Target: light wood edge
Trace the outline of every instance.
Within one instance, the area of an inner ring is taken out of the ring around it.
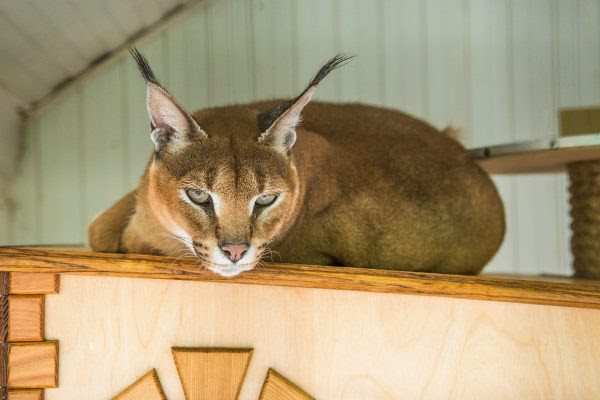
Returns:
[[[13,275],[11,272],[9,282],[9,294],[14,295],[18,295],[41,294],[58,294],[60,290],[60,274],[52,274],[54,281],[54,285],[51,289],[47,290],[25,290],[17,289],[13,288],[12,281]]]
[[[282,381],[287,385],[297,392],[297,394],[303,396],[307,400],[315,400],[315,398],[310,395],[297,385],[282,375],[272,368],[269,368],[266,375],[258,400],[265,400],[264,397],[265,390],[267,389],[269,383],[272,379],[274,377]]]
[[[8,357],[9,357],[7,365],[7,381],[10,374],[10,352],[13,347],[38,346],[47,344],[51,344],[55,346],[55,355],[54,359],[55,363],[55,367],[54,382],[52,386],[33,386],[26,388],[13,388],[16,389],[35,389],[56,388],[58,387],[59,377],[59,340],[46,340],[39,342],[12,342],[8,344]]]
[[[583,161],[596,160],[600,158],[600,131],[590,133],[539,139],[528,141],[496,145],[470,149],[469,155],[482,169],[491,174],[553,173],[565,171],[566,164]]]
[[[600,281],[570,280],[562,282],[531,279],[479,276],[469,276],[344,267],[333,267],[267,263],[259,269],[246,272],[234,278],[223,278],[205,269],[198,269],[195,260],[181,259],[175,263],[175,258],[146,255],[82,252],[13,248],[0,248],[0,271],[17,272],[46,272],[79,275],[101,275],[142,278],[188,280],[223,283],[347,290],[388,293],[454,297],[460,298],[590,308],[600,308]]]
[[[159,391],[161,399],[166,400],[166,397],[162,388],[156,369],[152,369],[143,375],[130,385],[122,391],[112,398],[112,400],[118,400],[122,398],[128,394],[135,389],[136,385],[143,381],[149,377],[151,377]]]
[[[181,368],[175,356],[176,351],[177,352],[211,353],[248,353],[249,357],[244,369],[239,386],[238,386],[235,398],[238,398],[242,387],[245,380],[250,363],[252,359],[254,349],[250,348],[237,348],[215,347],[172,347],[171,349],[173,358],[180,382],[182,382],[182,388],[186,399],[190,398],[189,394],[185,392],[185,385],[184,387],[180,368]]]
[[[17,399],[13,396],[16,395],[20,395],[31,394],[38,395],[37,399],[42,400],[44,400],[45,395],[44,390],[45,389],[9,389],[8,392],[8,400],[13,400]]]
[[[11,315],[9,311],[9,324],[8,322],[9,330],[9,335],[8,339],[9,343],[30,342],[35,343],[44,341],[45,335],[45,295],[39,294],[20,294],[16,295],[10,294],[8,299],[9,303],[9,309],[10,311],[10,303],[12,299],[39,299],[41,304],[40,325],[40,332],[41,334],[39,339],[28,339],[30,340],[22,339],[12,340],[10,336]]]

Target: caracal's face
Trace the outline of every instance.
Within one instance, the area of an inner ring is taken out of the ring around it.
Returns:
[[[182,249],[186,248],[202,265],[220,275],[229,277],[254,268],[268,249],[269,244],[282,229],[286,219],[293,211],[297,193],[297,177],[291,159],[268,147],[232,134],[228,136],[220,136],[190,144],[174,154],[165,154],[155,158],[149,171],[149,196],[151,209],[166,229],[180,240]]]
[[[233,276],[253,268],[259,261],[268,244],[278,235],[294,215],[298,192],[298,179],[290,153],[296,141],[296,130],[302,110],[310,101],[320,81],[333,70],[346,63],[352,56],[338,54],[323,65],[301,94],[293,99],[261,112],[241,106],[228,108],[228,111],[206,109],[193,115],[186,112],[158,82],[147,61],[136,48],[130,50],[147,84],[147,106],[152,128],[151,135],[156,151],[146,177],[148,181],[148,200],[154,214],[165,228],[206,267],[223,276]]]

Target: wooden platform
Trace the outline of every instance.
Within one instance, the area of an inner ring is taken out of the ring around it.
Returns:
[[[134,400],[143,399],[223,398],[206,393],[222,393],[226,386],[231,397],[243,400],[286,398],[319,399],[462,398],[600,398],[600,282],[524,277],[464,276],[302,265],[270,264],[232,279],[223,278],[199,268],[192,260],[177,260],[164,257],[94,253],[78,249],[0,248],[0,276],[11,275],[7,293],[31,293],[30,282],[36,281],[38,293],[50,293],[45,297],[45,341],[36,336],[36,346],[56,349],[43,368],[35,363],[36,381],[16,382],[15,365],[31,366],[13,357],[13,366],[3,366],[14,373],[5,385],[9,389],[45,387],[45,400],[126,398]],[[7,315],[10,320],[35,321],[27,327],[38,328],[38,308],[30,307],[32,318],[21,318],[21,313]],[[60,274],[60,290],[58,282],[41,273]],[[49,377],[42,387],[37,384],[41,376]]]
[[[544,173],[559,172],[565,171],[565,167],[568,163],[600,159],[600,133],[588,134],[545,139],[476,148],[469,151],[472,158],[477,161],[480,166],[490,174]]]
[[[194,260],[144,255],[96,253],[88,251],[76,251],[57,248],[0,248],[0,271],[13,272],[42,272],[81,275],[100,275],[145,278],[201,281],[208,282],[331,289],[454,297],[460,298],[594,308],[600,308],[600,281],[534,277],[467,276],[344,267],[333,267],[270,263],[233,278],[223,278],[198,266]]]

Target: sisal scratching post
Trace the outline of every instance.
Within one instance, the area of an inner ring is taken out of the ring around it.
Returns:
[[[571,250],[573,257],[573,266],[576,277],[600,279],[600,160],[567,163],[567,169],[570,181],[570,201],[572,224]],[[595,133],[600,132],[600,107],[589,107],[561,110],[559,114],[561,135],[565,136]]]
[[[600,279],[600,161],[587,161],[568,164],[570,200],[572,222],[571,227],[572,232],[571,243],[571,248],[574,260],[573,265],[576,277]]]

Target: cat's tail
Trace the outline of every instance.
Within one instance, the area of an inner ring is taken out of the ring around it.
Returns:
[[[462,140],[462,133],[460,129],[449,125],[441,132],[444,134],[454,140],[460,143]]]

